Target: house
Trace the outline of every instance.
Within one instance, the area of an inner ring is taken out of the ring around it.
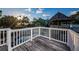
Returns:
[[[56,25],[60,26],[63,25],[67,25],[72,24],[74,20],[71,20],[70,17],[67,16],[62,13],[59,12],[55,14],[49,21],[49,26]]]

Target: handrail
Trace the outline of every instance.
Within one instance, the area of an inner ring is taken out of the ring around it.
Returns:
[[[5,29],[1,28],[0,27],[0,31],[7,30],[11,29],[9,28],[3,28]]]
[[[68,45],[71,49],[72,50],[79,50],[79,34],[74,31],[69,29],[59,28],[44,27],[30,27],[30,28],[16,29],[8,29],[10,28],[4,29],[0,29],[0,33],[1,34],[1,32],[3,33],[3,38],[5,34],[4,35],[4,31],[8,32],[6,33],[7,37],[5,37],[6,41],[4,44],[3,42],[3,46],[5,43],[8,45],[8,50],[11,50],[25,43],[26,42],[31,41],[35,38],[39,36],[42,36],[48,38],[50,40],[54,40]],[[0,40],[1,43],[1,40],[5,40],[3,39],[0,39]],[[2,37],[2,35],[1,35],[0,36],[0,38]]]
[[[49,29],[60,30],[69,30],[67,29],[61,28],[57,28],[45,27],[38,27],[41,28]]]
[[[23,30],[27,30],[39,28],[40,27],[30,27],[32,28],[28,28],[16,29],[11,29],[11,31],[18,31],[19,29],[19,31]]]

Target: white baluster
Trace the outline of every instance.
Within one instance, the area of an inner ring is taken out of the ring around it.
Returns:
[[[22,37],[22,43],[23,41],[23,30],[21,31]]]
[[[61,29],[60,31],[60,42],[61,40]]]
[[[32,35],[33,32],[33,29],[31,27],[31,42],[32,40],[33,33]]]
[[[59,30],[57,30],[58,32],[57,37],[58,35],[58,41],[59,39]]]
[[[16,38],[15,36],[16,42],[16,46],[18,44],[18,40],[17,35],[18,37],[18,31],[14,32],[16,33]]]
[[[5,41],[4,40],[4,30],[3,33],[3,39],[2,37],[3,41],[3,45]]]
[[[10,28],[7,32],[7,41],[8,47],[8,51],[9,51],[13,50],[11,48],[11,31]]]
[[[66,42],[66,30],[65,32],[65,37],[64,35],[65,39],[64,37],[64,42]]]
[[[65,36],[63,29],[62,31],[62,36],[63,38],[62,39],[63,43],[65,39],[64,38],[64,34]]]
[[[51,38],[51,29],[49,27],[49,41]]]
[[[40,35],[40,30],[41,28],[39,26],[39,37]]]
[[[21,38],[20,35],[20,30],[19,32],[19,45],[20,43]]]

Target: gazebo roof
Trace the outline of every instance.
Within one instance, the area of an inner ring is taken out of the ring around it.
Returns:
[[[55,14],[50,20],[53,20],[51,21],[56,20],[69,20],[69,17],[59,12]]]

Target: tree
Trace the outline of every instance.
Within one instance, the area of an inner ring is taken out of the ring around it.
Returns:
[[[75,24],[79,24],[79,10],[77,13],[70,16],[70,19],[72,19],[74,25]]]
[[[12,16],[3,16],[1,19],[1,27],[6,28],[10,28],[8,27],[13,28],[17,20],[17,18]]]
[[[46,26],[47,24],[46,20],[45,20],[41,18],[38,19],[34,18],[32,22],[32,25],[35,26]]]
[[[24,17],[21,19],[16,18],[18,17],[10,16],[3,16],[0,20],[0,27],[5,28],[16,28],[14,29],[19,28],[23,28],[28,26],[29,24],[29,18],[28,17]]]
[[[27,26],[31,23],[29,23],[29,19],[26,15],[26,17],[24,16],[23,18],[18,20],[16,27],[22,28],[27,27],[29,27]]]

